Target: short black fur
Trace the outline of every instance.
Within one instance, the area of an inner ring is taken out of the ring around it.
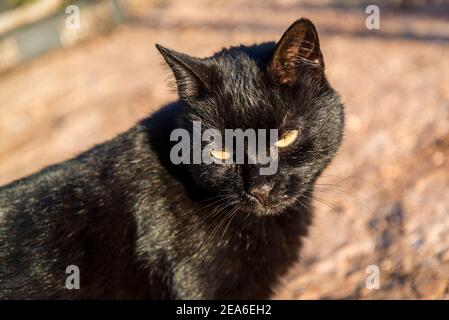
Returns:
[[[279,42],[225,49],[209,58],[198,59],[157,46],[174,73],[181,100],[167,106],[119,136],[72,159],[0,188],[0,298],[67,299],[265,299],[271,296],[280,278],[298,258],[301,242],[312,219],[311,199],[314,182],[334,156],[341,142],[343,131],[343,107],[337,95],[325,78],[322,56],[315,27],[305,18],[294,23]],[[201,120],[203,128],[279,129],[281,133],[286,130],[300,129],[300,139],[289,149],[281,152],[278,173],[268,176],[258,176],[258,165],[173,165],[169,157],[173,143],[169,138],[173,129],[180,127],[191,128],[192,120]],[[66,290],[66,268],[71,264],[80,268],[81,289]],[[248,187],[267,183],[273,185],[266,203],[260,202],[248,193]]]

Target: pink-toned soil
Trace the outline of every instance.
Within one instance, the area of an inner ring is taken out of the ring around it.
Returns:
[[[345,140],[337,158],[320,179],[318,184],[315,221],[298,266],[283,281],[275,298],[295,299],[314,298],[363,298],[367,299],[416,298],[449,298],[449,28],[448,15],[381,10],[381,30],[366,30],[364,8],[339,9],[326,6],[325,1],[297,3],[293,1],[188,1],[130,1],[130,22],[117,28],[108,34],[96,37],[68,50],[55,51],[6,73],[0,74],[0,185],[25,176],[49,164],[64,160],[131,127],[134,123],[176,97],[165,84],[168,74],[154,46],[156,42],[196,56],[206,56],[224,46],[278,39],[286,28],[296,19],[303,16],[310,18],[319,30],[329,79],[346,102],[347,122]],[[376,265],[380,272],[380,289],[366,288],[367,267]]]

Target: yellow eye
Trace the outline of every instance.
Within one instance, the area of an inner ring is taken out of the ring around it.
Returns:
[[[231,157],[231,153],[224,149],[220,150],[216,150],[212,149],[211,151],[211,155],[215,158],[221,160],[225,160]]]
[[[299,131],[297,130],[290,130],[292,131],[287,131],[275,144],[276,147],[282,148],[286,147],[290,145],[297,139],[299,135]]]

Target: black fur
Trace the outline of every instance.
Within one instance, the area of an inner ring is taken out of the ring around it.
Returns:
[[[194,58],[157,46],[176,76],[180,100],[167,106],[123,134],[72,159],[0,188],[0,298],[63,299],[81,298],[166,299],[190,298],[197,299],[269,299],[279,279],[298,258],[302,237],[306,235],[312,216],[310,200],[314,182],[336,153],[341,141],[343,129],[343,107],[324,75],[324,65],[315,28],[307,19],[300,19],[288,30],[279,44],[269,43],[248,47],[242,46],[224,50],[207,59]],[[280,152],[279,172],[270,176],[258,176],[257,165],[173,165],[168,157],[173,143],[169,141],[170,132],[177,127],[191,128],[191,120],[201,120],[204,128],[277,128],[281,131],[300,128],[300,137],[294,145]],[[267,205],[262,205],[247,193],[249,186],[261,179],[274,185]],[[76,265],[80,268],[81,286],[80,290],[67,290],[65,286],[67,265]]]

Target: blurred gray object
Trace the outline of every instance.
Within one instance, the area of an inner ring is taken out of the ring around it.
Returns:
[[[118,0],[86,1],[73,1],[69,3],[65,1],[46,0],[20,6],[0,13],[0,72],[11,68],[23,62],[36,57],[53,49],[69,47],[95,34],[109,30],[119,23],[124,20],[124,13]],[[79,28],[71,28],[67,25],[73,17],[73,8],[79,11]]]

